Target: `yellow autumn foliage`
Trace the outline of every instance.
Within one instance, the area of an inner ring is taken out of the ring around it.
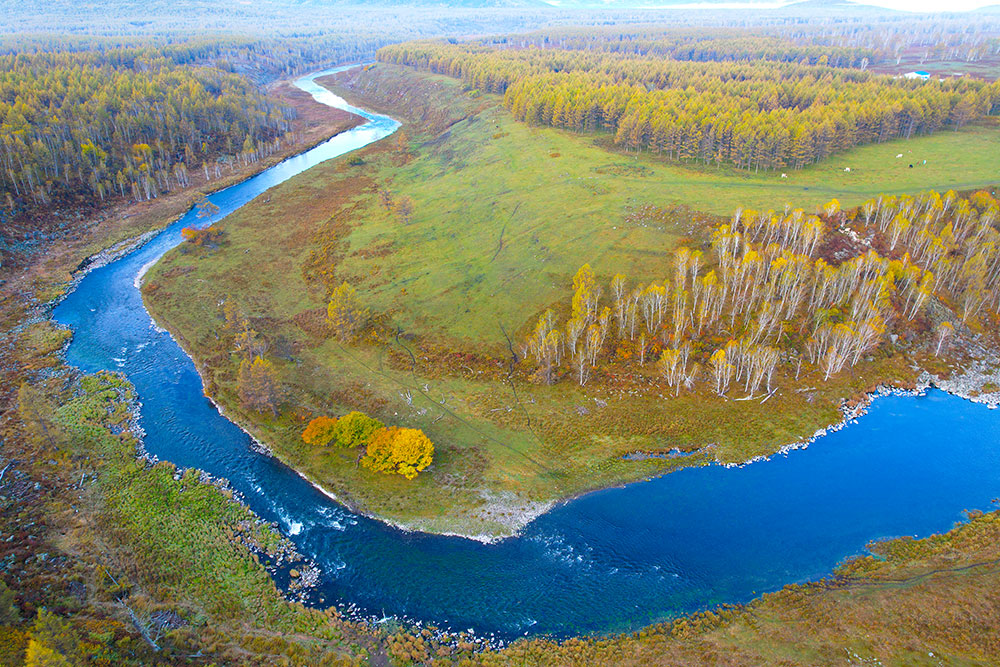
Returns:
[[[348,341],[353,339],[357,333],[366,323],[369,315],[368,310],[362,306],[355,288],[345,281],[335,289],[328,304],[327,311],[328,320],[336,336],[341,340]]]
[[[375,432],[368,444],[366,454],[361,463],[372,470],[392,474],[399,474],[409,479],[415,478],[419,472],[426,468],[433,460],[434,446],[427,436],[419,429],[392,427],[386,427]]]
[[[302,433],[302,440],[308,444],[316,446],[325,446],[331,441],[335,433],[335,428],[337,424],[337,419],[325,416],[319,416],[310,421]]]
[[[25,657],[25,667],[71,667],[71,663],[65,656],[46,645],[31,638],[28,644]]]

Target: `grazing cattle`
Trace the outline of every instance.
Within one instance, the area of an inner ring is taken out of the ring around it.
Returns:
[[[787,178],[787,174],[783,173],[781,175],[782,180],[783,179]]]
[[[849,167],[845,167],[844,170],[846,172],[851,172],[851,168]]]
[[[903,154],[897,154],[896,157],[898,159],[903,157]]]

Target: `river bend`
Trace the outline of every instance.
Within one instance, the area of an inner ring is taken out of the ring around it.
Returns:
[[[878,399],[859,423],[820,439],[810,447],[734,470],[716,466],[682,470],[654,480],[597,492],[559,506],[530,524],[521,536],[490,545],[453,537],[407,533],[349,512],[278,461],[253,449],[251,439],[205,399],[193,362],[144,310],[138,287],[140,272],[181,241],[181,228],[200,223],[192,211],[131,253],[89,273],[55,311],[54,318],[75,330],[67,361],[88,373],[103,369],[123,372],[137,388],[146,449],[158,458],[228,479],[258,515],[277,524],[324,571],[316,599],[348,604],[373,615],[395,615],[507,638],[533,633],[561,635],[625,630],[720,603],[738,603],[787,584],[825,577],[843,559],[861,553],[870,539],[904,535],[924,536],[949,529],[965,509],[986,509],[1000,492],[1000,413],[932,389],[921,397],[893,396]],[[223,216],[306,169],[390,135],[399,125],[393,119],[352,107],[314,81],[340,68],[306,76],[295,83],[319,102],[363,116],[368,122],[210,197]]]

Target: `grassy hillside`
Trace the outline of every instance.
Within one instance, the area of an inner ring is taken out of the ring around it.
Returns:
[[[835,164],[781,176],[694,170],[602,148],[602,140],[516,124],[492,96],[465,93],[454,80],[380,65],[373,72],[351,72],[332,83],[340,93],[361,106],[389,111],[404,122],[402,133],[352,155],[312,168],[226,219],[219,248],[182,248],[169,253],[148,275],[144,294],[156,319],[175,332],[209,377],[209,389],[249,428],[274,446],[278,455],[360,509],[425,530],[506,534],[552,500],[712,458],[735,461],[772,451],[838,419],[840,398],[855,397],[885,378],[906,383],[916,375],[906,354],[878,355],[825,385],[804,372],[805,392],[781,391],[766,401],[731,402],[692,392],[666,402],[653,372],[625,372],[593,386],[539,386],[508,377],[509,335],[514,351],[543,308],[563,304],[574,271],[589,261],[602,283],[619,271],[639,280],[661,279],[667,256],[679,241],[698,243],[708,225],[736,207],[820,206],[836,195],[846,207],[882,190],[905,191],[971,185],[997,179],[997,154],[982,148],[1000,142],[1000,131],[984,127],[855,150]],[[318,414],[340,414],[358,408],[393,425],[423,428],[438,447],[434,465],[412,482],[357,468],[354,453],[307,447],[299,436],[306,420]],[[238,359],[218,337],[224,319],[219,303],[229,299],[266,338],[287,397],[285,410],[275,420],[242,411],[234,391]],[[324,306],[333,285],[350,280],[379,323],[376,336],[346,347],[328,334]],[[630,452],[676,449],[703,453],[683,459],[622,460]]]

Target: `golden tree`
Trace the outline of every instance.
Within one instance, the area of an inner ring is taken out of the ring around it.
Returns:
[[[667,347],[663,352],[658,362],[658,368],[669,386],[675,388],[675,395],[679,394],[681,382],[685,370],[681,362],[681,350]]]
[[[327,316],[336,336],[342,340],[352,340],[368,319],[368,310],[363,308],[357,296],[356,289],[347,282],[343,282],[340,286],[335,289],[332,295],[327,308]]]
[[[196,197],[194,206],[196,210],[196,216],[199,218],[206,218],[210,220],[219,213],[220,207],[208,199],[205,194],[199,193]]]
[[[384,428],[383,423],[358,411],[352,411],[337,420],[336,425],[332,431],[332,444],[345,448],[351,448],[361,445],[366,445],[377,431]]]
[[[402,475],[408,479],[413,479],[433,461],[434,445],[420,429],[389,427],[375,431],[368,444],[366,454],[362,461],[363,465],[374,471]]]
[[[954,327],[949,321],[943,321],[938,326],[936,330],[936,335],[937,343],[935,351],[935,356],[939,356],[942,348],[946,340],[948,340],[954,333]]]
[[[396,144],[396,148],[397,152],[403,153],[407,153],[409,150],[409,139],[405,132],[400,129],[397,133]]]
[[[277,414],[277,410],[280,399],[280,392],[273,365],[270,361],[257,356],[251,361],[245,358],[240,365],[238,380],[238,391],[241,402],[247,407],[261,413],[270,412],[273,416]]]

